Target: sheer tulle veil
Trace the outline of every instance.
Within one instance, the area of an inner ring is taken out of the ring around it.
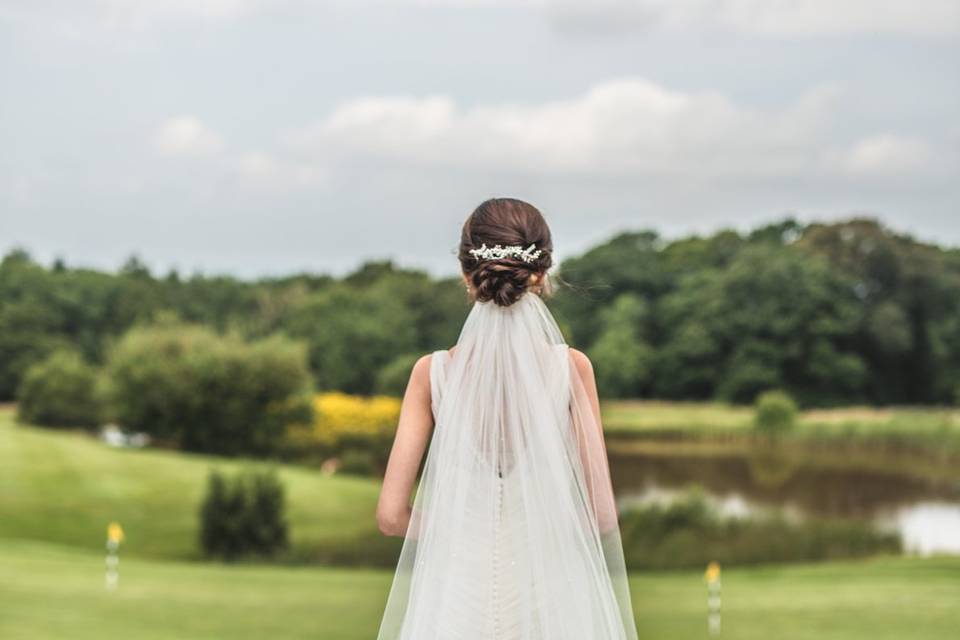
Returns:
[[[593,408],[574,360],[550,311],[539,296],[531,290],[507,307],[490,302],[474,302],[451,356],[444,362],[442,394],[434,400],[435,424],[378,640],[636,640],[636,635],[616,511],[599,417]],[[435,356],[430,367],[440,366]]]

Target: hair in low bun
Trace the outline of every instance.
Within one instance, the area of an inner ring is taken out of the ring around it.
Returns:
[[[458,255],[463,273],[467,275],[473,286],[475,298],[480,301],[494,301],[497,305],[506,307],[517,301],[523,293],[533,289],[540,294],[551,294],[551,288],[546,272],[552,265],[552,241],[549,228],[541,213],[533,206],[523,201],[510,198],[495,198],[484,201],[476,208],[463,225]],[[488,247],[516,245],[527,247],[533,243],[541,254],[530,262],[514,256],[492,259],[479,259],[469,252],[484,245]]]

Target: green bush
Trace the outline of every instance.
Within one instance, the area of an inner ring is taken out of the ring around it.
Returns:
[[[242,471],[232,479],[226,478],[218,471],[214,470],[209,473],[207,492],[201,507],[200,544],[205,555],[231,560],[251,555],[268,556],[289,547],[288,528],[284,513],[285,507],[284,488],[273,470],[258,472],[250,470]]]
[[[18,388],[18,419],[23,422],[48,426],[81,427],[93,427],[98,425],[102,416],[102,405],[97,389],[97,372],[77,353],[66,350],[57,350],[44,359],[28,368]]]
[[[249,343],[234,335],[221,336],[209,329],[197,326],[172,324],[134,329],[123,337],[110,354],[106,367],[111,408],[117,420],[126,428],[146,432],[158,439],[170,441],[186,450],[233,455],[274,453],[277,449],[289,424],[308,422],[312,416],[310,383],[305,346],[277,336]]]
[[[755,404],[755,425],[758,430],[769,433],[778,433],[790,430],[795,424],[798,411],[796,403],[786,392],[779,390],[769,390],[758,395]]]

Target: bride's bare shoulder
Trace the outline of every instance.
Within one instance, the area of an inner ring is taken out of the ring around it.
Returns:
[[[432,361],[435,352],[429,352],[420,356],[415,362],[411,372],[410,378],[412,383],[422,384],[429,388],[430,382],[430,370]],[[452,356],[456,348],[456,345],[447,350],[449,355]]]
[[[585,353],[572,347],[569,347],[570,356],[582,377],[593,377],[593,368],[592,363]]]
[[[580,366],[592,367],[592,364],[587,355],[581,351],[572,347],[568,347],[569,352],[572,359]]]
[[[430,383],[430,369],[432,358],[432,353],[428,353],[419,357],[415,362],[411,371],[408,386],[420,390],[425,390],[429,393]]]

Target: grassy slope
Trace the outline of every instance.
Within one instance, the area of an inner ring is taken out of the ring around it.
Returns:
[[[388,571],[195,563],[170,560],[194,555],[195,513],[209,465],[236,466],[218,459],[172,452],[115,450],[87,437],[16,426],[8,409],[0,412],[0,637],[8,639],[133,637],[146,640],[157,638],[324,638],[346,640],[374,637],[391,576]],[[794,640],[944,638],[960,627],[960,558],[927,560],[892,559],[799,566],[738,569],[724,573],[724,638]],[[279,470],[288,488],[295,544],[302,554],[337,539],[362,540],[373,532],[372,514],[378,488],[376,481],[324,477],[305,469],[284,466]],[[641,638],[664,640],[704,637],[704,587],[698,572],[635,574],[632,585]],[[122,521],[128,536],[121,552],[121,589],[114,594],[104,593],[102,548],[105,524],[112,519]]]
[[[9,408],[0,410],[0,538],[22,538],[54,542],[100,551],[104,543],[106,525],[112,520],[120,521],[125,531],[124,555],[188,558],[196,556],[197,514],[209,468],[236,469],[241,462],[161,450],[118,450],[87,436],[15,425]],[[379,538],[373,516],[380,484],[373,480],[345,477],[328,477],[304,468],[283,465],[277,469],[287,489],[294,554],[312,556],[317,550],[337,543]]]
[[[109,594],[103,588],[103,559],[100,554],[46,544],[10,540],[0,543],[0,637],[7,640],[61,638],[80,640],[122,636],[139,640],[228,638],[235,640],[285,639],[368,640],[375,636],[391,576],[388,571],[231,565],[123,558],[119,590]],[[960,558],[919,560],[901,558],[802,566],[778,566],[724,571],[723,579],[723,637],[732,640],[931,640],[951,637],[960,625]],[[705,589],[699,571],[634,575],[631,585],[641,639],[674,640],[705,638]]]

